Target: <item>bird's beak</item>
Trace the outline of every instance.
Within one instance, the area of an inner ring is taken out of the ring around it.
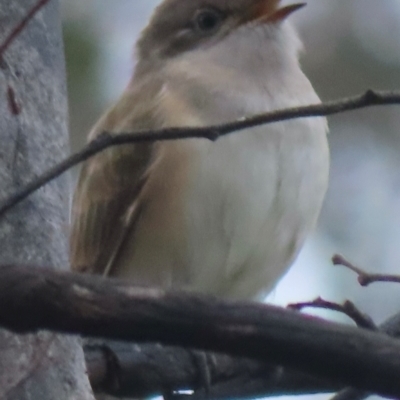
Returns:
[[[276,23],[280,22],[284,20],[290,15],[296,11],[300,9],[306,5],[306,3],[298,3],[285,6],[279,7],[280,0],[258,0],[252,8],[250,13],[246,22],[265,23]]]

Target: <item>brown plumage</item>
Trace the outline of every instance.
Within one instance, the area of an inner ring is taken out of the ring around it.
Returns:
[[[269,290],[295,258],[318,216],[327,185],[329,158],[326,137],[326,120],[320,119],[289,121],[250,129],[222,138],[215,143],[199,139],[128,145],[110,148],[83,164],[74,198],[72,213],[71,252],[72,268],[77,271],[118,276],[140,284],[185,288],[234,298],[253,298]],[[298,52],[301,45],[295,31],[283,21],[301,5],[280,7],[280,0],[165,0],[157,9],[137,44],[138,61],[133,79],[119,100],[100,120],[89,135],[91,141],[103,131],[118,133],[169,127],[204,126],[223,123],[258,113],[319,102],[318,97],[299,67]]]

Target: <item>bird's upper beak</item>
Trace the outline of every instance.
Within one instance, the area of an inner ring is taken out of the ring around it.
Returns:
[[[306,5],[305,3],[298,3],[280,7],[280,0],[257,0],[254,4],[250,10],[245,22],[267,23],[271,23],[283,21],[290,15],[294,12],[298,10]]]

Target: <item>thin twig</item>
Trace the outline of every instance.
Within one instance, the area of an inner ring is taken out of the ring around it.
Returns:
[[[342,305],[334,302],[327,301],[319,297],[311,302],[305,302],[292,304],[288,305],[288,308],[300,311],[305,308],[316,308],[329,310],[338,312],[343,314],[347,316],[355,322],[358,327],[376,331],[379,329],[369,316],[363,313],[350,301],[345,301]]]
[[[353,264],[340,255],[335,255],[332,259],[333,264],[343,266],[354,272],[358,275],[358,281],[361,286],[367,286],[373,283],[381,282],[385,282],[400,283],[400,275],[389,275],[385,274],[369,273],[358,267]]]
[[[26,26],[33,18],[50,0],[39,0],[28,12],[26,15],[13,29],[0,46],[0,59],[3,59],[4,54],[15,39],[19,36]]]
[[[372,283],[379,282],[391,282],[400,283],[400,276],[387,275],[381,274],[371,274],[356,266],[342,256],[340,255],[335,255],[332,259],[333,264],[343,266],[354,272],[358,275],[358,281],[363,286],[367,286]],[[371,395],[372,393],[355,388],[347,387],[337,393],[331,400],[362,400]],[[398,325],[398,317],[395,322],[395,324],[391,323],[391,319],[378,328],[379,330],[392,336],[398,334],[397,323]],[[392,329],[395,325],[396,329]]]
[[[358,327],[375,331],[379,331],[379,328],[368,315],[361,312],[355,305],[355,304],[347,300],[343,304],[343,305],[325,300],[319,297],[313,301],[298,303],[289,305],[288,308],[300,311],[305,308],[317,308],[330,310],[342,313],[354,321]],[[346,387],[334,395],[330,400],[361,400],[370,395],[370,393],[362,390],[351,387]]]
[[[129,133],[113,133],[105,132],[78,152],[68,157],[29,183],[24,187],[4,200],[0,204],[0,218],[9,210],[25,199],[34,192],[51,181],[58,177],[71,168],[90,158],[108,148],[126,144],[161,141],[195,138],[202,138],[212,140],[216,140],[222,136],[260,125],[301,118],[310,117],[328,116],[348,111],[355,110],[372,106],[400,104],[400,92],[393,92],[369,90],[363,94],[354,97],[326,103],[280,110],[266,113],[224,124],[206,127],[188,128],[170,128],[159,130],[148,130]]]

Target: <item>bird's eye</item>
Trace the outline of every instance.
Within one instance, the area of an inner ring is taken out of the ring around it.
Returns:
[[[218,29],[223,19],[221,13],[216,10],[210,9],[201,10],[196,13],[194,20],[196,28],[200,31],[204,33],[211,33],[217,29]]]

